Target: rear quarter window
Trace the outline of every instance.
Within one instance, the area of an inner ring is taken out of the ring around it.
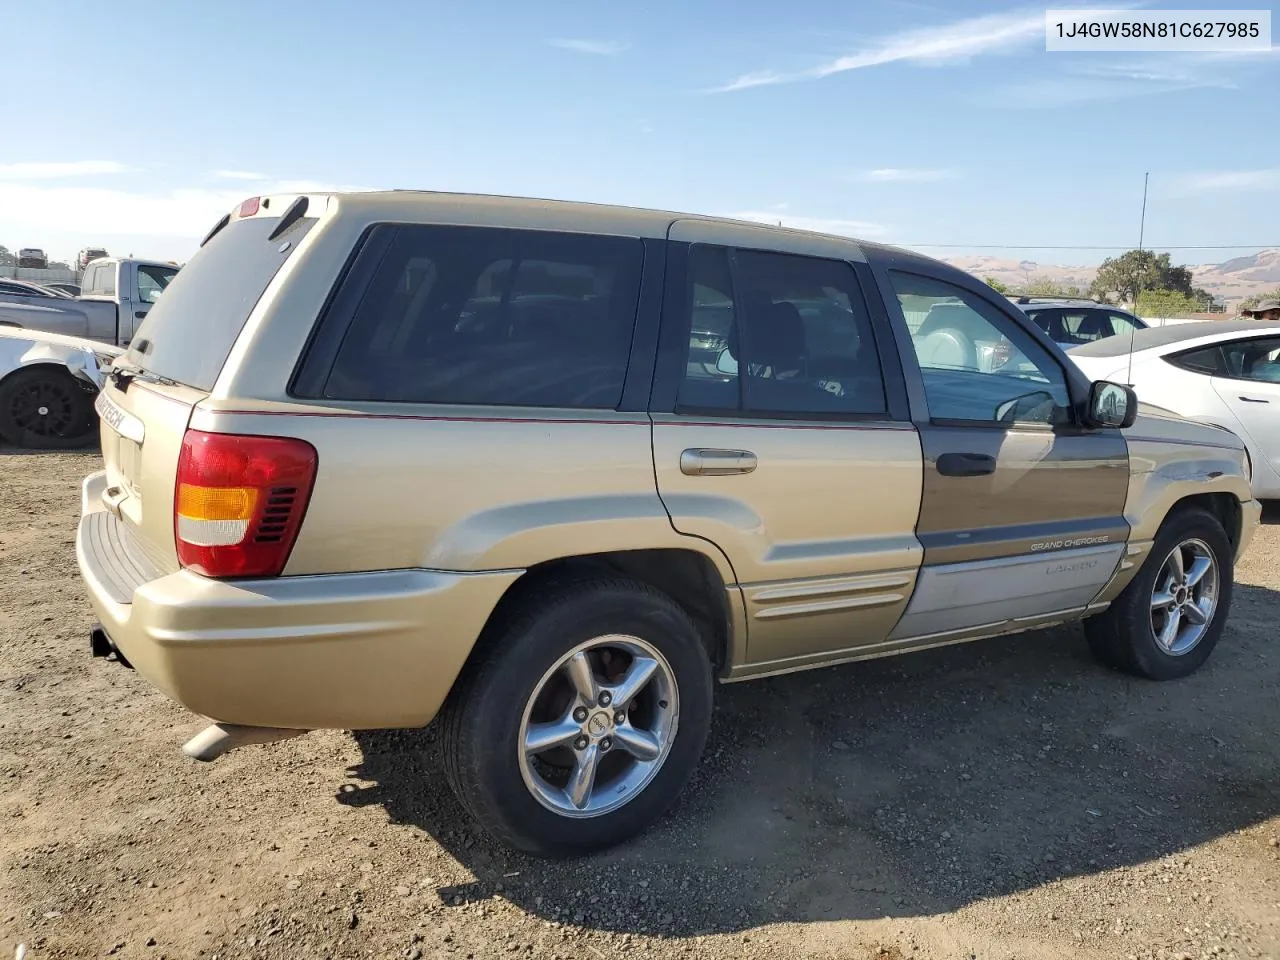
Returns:
[[[1193,372],[1213,376],[1229,375],[1228,367],[1223,350],[1219,345],[1171,354],[1165,357],[1167,362],[1177,367]]]
[[[325,323],[347,323],[327,374],[320,379],[319,395],[325,399],[437,404],[615,409],[621,399],[636,315],[643,258],[643,242],[632,238],[474,227],[382,226],[395,233],[348,320],[331,314]]]

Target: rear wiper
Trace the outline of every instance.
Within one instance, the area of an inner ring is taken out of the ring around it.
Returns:
[[[114,386],[122,392],[126,392],[130,383],[135,379],[143,382],[158,383],[163,385],[172,386],[177,385],[175,381],[147,371],[135,365],[129,364],[123,364],[117,361],[111,368],[108,375]]]

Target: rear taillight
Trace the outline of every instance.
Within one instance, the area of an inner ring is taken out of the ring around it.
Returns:
[[[316,476],[317,454],[313,446],[299,439],[208,433],[189,429],[184,436],[177,472],[174,511],[175,538],[179,562],[190,571],[212,578],[269,577],[280,575],[285,566],[303,519]]]

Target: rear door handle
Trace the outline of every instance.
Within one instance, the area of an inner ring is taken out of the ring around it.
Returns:
[[[142,310],[138,310],[134,312],[134,317],[137,319],[144,319],[147,315],[148,311]]]
[[[994,457],[982,454],[960,452],[944,453],[936,459],[936,468],[939,473],[945,476],[964,477],[989,475],[994,473],[996,468],[996,461]]]
[[[741,450],[694,448],[684,450],[680,456],[680,468],[682,473],[689,476],[717,476],[750,473],[756,469],[757,459],[753,452]]]
[[[1250,397],[1241,395],[1239,398],[1242,401],[1254,403],[1261,403],[1265,404],[1270,402],[1264,399]]]

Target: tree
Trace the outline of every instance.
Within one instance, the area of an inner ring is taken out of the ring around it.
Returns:
[[[1139,293],[1146,291],[1167,291],[1179,293],[1189,297],[1194,295],[1191,272],[1187,268],[1174,266],[1170,263],[1170,254],[1144,250],[1130,250],[1117,257],[1104,260],[1090,289],[1093,294],[1103,300],[1115,295],[1120,302],[1134,302]]]
[[[1136,311],[1141,317],[1177,318],[1205,311],[1205,300],[1174,291],[1144,290],[1137,296]]]
[[[1010,294],[1010,289],[1007,285],[995,278],[990,276],[986,276],[982,280],[997,292],[1004,295]]]
[[[13,266],[17,263],[15,257],[7,248],[0,244],[0,266],[5,267]]]
[[[1241,301],[1239,305],[1239,309],[1244,310],[1251,309],[1264,299],[1280,299],[1280,286],[1275,290],[1252,296]]]
[[[1087,297],[1087,292],[1079,287],[1062,284],[1046,276],[1037,276],[1031,278],[1020,292],[1026,296],[1049,297]]]

